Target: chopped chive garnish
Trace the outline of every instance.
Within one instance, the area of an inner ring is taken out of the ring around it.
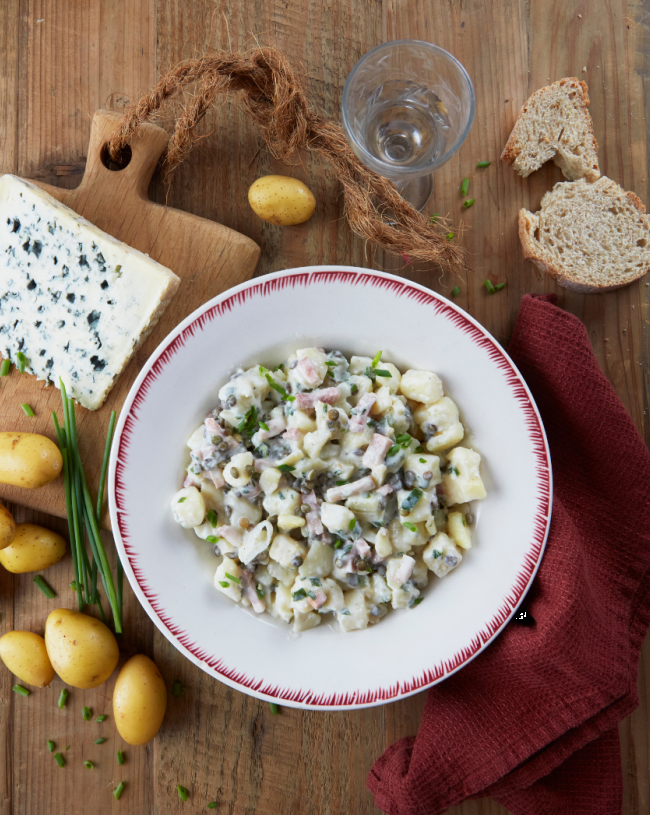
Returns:
[[[41,575],[36,575],[33,579],[33,581],[39,590],[49,599],[55,598],[58,595]]]
[[[409,512],[414,508],[421,498],[423,494],[422,490],[418,488],[414,488],[409,494],[406,499],[402,503],[400,508],[406,511]]]
[[[407,522],[402,522],[402,525],[412,532],[417,532],[417,528],[413,523]]]
[[[386,455],[386,458],[390,458],[400,452],[400,447],[397,445],[393,445],[388,451]]]
[[[172,692],[173,696],[179,696],[186,692],[186,688],[182,684],[180,680],[174,680]],[[230,584],[225,583],[225,588]]]
[[[20,351],[18,351],[16,357],[17,355],[17,366],[21,374],[24,373],[27,362],[26,356]]]
[[[85,768],[88,769],[93,769],[93,765],[94,766],[92,762],[88,760],[85,760],[84,763]]]
[[[420,597],[415,599],[412,604],[412,607],[414,607],[418,605],[422,602],[424,598]]]
[[[463,208],[469,208],[475,203],[475,199],[471,198],[473,199],[468,199],[463,202]]]
[[[58,706],[61,710],[65,706],[67,701],[68,695],[68,690],[64,688],[61,692],[59,698],[58,702]]]
[[[490,280],[486,279],[484,283],[484,285],[489,294],[494,294],[496,290],[494,286]]]
[[[22,403],[21,405],[20,405],[24,412],[26,416],[30,417],[34,417],[34,415],[35,415],[33,410],[29,404]]]
[[[188,793],[187,789],[183,786],[179,784],[177,785],[177,789],[180,799],[184,802],[188,800]]]
[[[218,521],[218,516],[214,509],[209,509],[207,513],[207,519],[213,528],[217,527]]]
[[[460,291],[459,286],[457,285],[452,289],[451,293],[452,297],[455,297],[459,295]]]
[[[344,480],[337,480],[336,483],[337,486],[341,486],[345,485],[350,482]]]
[[[422,463],[426,464],[426,459],[422,458],[419,458],[419,462]]]
[[[447,241],[449,241],[453,240],[454,236],[454,233],[452,232],[448,232],[446,236]]]
[[[378,365],[381,358],[383,352],[381,350],[377,352],[377,353],[373,359],[372,364],[372,368],[376,369]]]
[[[56,754],[55,752],[54,758],[59,768],[63,768],[65,764],[65,760],[61,753],[57,752]]]
[[[435,213],[431,215],[429,219],[431,223],[435,223],[439,217],[440,217],[438,213]]]
[[[270,703],[271,711],[273,715],[279,715],[279,708],[277,704],[275,703]]]
[[[264,597],[264,592],[261,588],[259,583],[257,583],[255,588],[259,599],[263,599]]]
[[[495,292],[498,291],[502,290],[505,287],[506,283],[507,282],[503,282],[499,283],[494,286],[495,290]]]
[[[331,367],[336,367],[337,365],[337,363],[335,361],[331,360],[327,360],[325,363],[326,366]]]
[[[77,586],[76,581],[73,580],[69,585],[72,590],[76,592]]]
[[[124,790],[125,784],[121,781],[118,785],[116,789],[114,791],[114,796],[115,800],[118,800],[121,796]]]
[[[186,499],[188,497],[184,496],[180,498],[177,503],[183,503]]]
[[[489,161],[480,161],[476,164],[477,168],[487,168],[492,163]]]
[[[47,743],[48,750],[49,752],[53,752],[55,748],[55,742],[52,740],[48,740]]]
[[[117,761],[120,766],[124,764],[125,762],[125,757],[123,752],[121,751],[117,751]]]
[[[101,737],[97,739],[93,742],[93,743],[97,745],[103,744],[107,739],[105,737]]]
[[[259,411],[257,407],[252,406],[246,413],[243,419],[239,422],[238,429],[239,433],[246,437],[249,437],[253,435]]]
[[[29,696],[31,692],[26,688],[20,685],[17,684],[12,687],[13,691],[25,697]]]
[[[306,597],[307,596],[307,592],[302,588],[301,588],[295,592],[292,593],[292,598],[294,601],[298,601]]]
[[[308,589],[307,594],[312,600],[314,600],[316,599],[316,595],[310,590],[309,591]]]
[[[334,549],[337,549],[341,547],[343,542],[339,538],[334,544]]]
[[[375,372],[376,375],[382,377],[387,377],[392,378],[392,374],[387,370],[383,369],[376,369]]]
[[[261,421],[259,423],[259,427],[263,430],[268,432],[269,430],[269,428],[267,424]]]
[[[206,541],[210,543],[214,544],[218,543],[219,539],[219,537],[214,535],[209,535],[206,537]]]
[[[351,394],[356,394],[358,390],[358,386],[354,382],[351,386]]]
[[[311,584],[314,586],[320,587],[322,584],[320,579],[316,577],[311,577],[310,580]]]
[[[236,583],[240,584],[241,582],[239,578],[232,575],[228,573],[225,573],[225,576],[229,579]]]
[[[90,721],[92,714],[92,712],[90,708],[86,706],[84,706],[82,711],[83,719],[86,721]]]
[[[405,433],[398,435],[395,440],[397,444],[399,444],[410,443],[411,438],[410,434],[406,433]]]
[[[463,197],[467,195],[469,188],[469,182],[470,184],[469,178],[465,177],[462,180],[460,187],[460,193]]]
[[[0,376],[5,376],[9,374],[10,368],[10,364],[11,364],[9,359],[4,359],[1,364],[0,367]]]
[[[227,588],[231,585],[226,581],[219,581],[220,586],[223,588]]]
[[[95,721],[100,723],[105,721],[107,719],[107,715],[105,714],[100,714],[95,720]]]
[[[287,472],[287,473],[292,471],[296,468],[293,465],[283,464],[276,468],[282,472]]]
[[[415,448],[414,452],[417,453],[425,453],[426,451],[425,447],[421,445],[417,445],[419,446]]]
[[[265,373],[265,376],[271,388],[278,392],[284,400],[289,401],[295,401],[295,396],[288,394],[286,390],[281,386],[276,383],[272,378],[270,373]]]
[[[352,530],[355,528],[356,524],[356,518],[353,518],[349,523],[349,529]]]
[[[216,809],[218,805],[216,801],[213,801],[207,804],[207,809]]]

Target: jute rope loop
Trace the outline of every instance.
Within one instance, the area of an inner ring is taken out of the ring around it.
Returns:
[[[250,118],[257,124],[272,155],[287,162],[303,147],[330,161],[343,188],[346,214],[351,229],[361,237],[376,244],[394,255],[436,263],[458,274],[463,269],[463,251],[456,243],[447,239],[449,227],[442,218],[433,223],[403,200],[391,182],[365,167],[355,156],[340,125],[326,119],[311,108],[299,81],[286,57],[278,49],[266,47],[240,53],[220,51],[182,62],[160,79],[156,86],[128,111],[109,145],[112,158],[117,160],[121,151],[132,139],[139,125],[149,119],[171,98],[197,82],[197,90],[177,121],[166,154],[164,172],[167,179],[188,154],[197,140],[196,125],[220,94],[234,94]]]

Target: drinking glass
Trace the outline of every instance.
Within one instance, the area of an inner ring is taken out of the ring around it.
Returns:
[[[433,44],[416,40],[396,40],[376,47],[361,58],[349,75],[344,88],[342,100],[342,118],[347,137],[354,152],[364,165],[392,181],[404,199],[420,211],[429,199],[433,185],[433,172],[447,162],[460,147],[472,126],[475,110],[475,95],[471,80],[466,70],[453,55]]]

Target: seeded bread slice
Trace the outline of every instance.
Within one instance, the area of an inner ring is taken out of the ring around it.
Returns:
[[[600,177],[597,153],[598,146],[594,136],[592,120],[588,110],[589,104],[587,85],[576,78],[564,78],[535,92],[523,106],[500,159],[512,165],[524,178],[552,158],[568,180],[576,180],[583,177],[592,182]]]
[[[650,219],[641,201],[634,193],[625,191],[608,177],[604,176],[595,182],[589,183],[583,179],[575,182],[559,182],[542,198],[540,211],[534,214],[524,209],[519,213],[519,234],[525,258],[531,260],[543,271],[551,275],[561,286],[582,292],[604,292],[627,285],[650,271]]]

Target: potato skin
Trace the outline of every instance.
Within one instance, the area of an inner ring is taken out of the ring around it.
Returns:
[[[48,568],[58,562],[65,555],[67,544],[63,537],[52,531],[31,523],[15,524],[15,535],[12,542],[0,551],[0,564],[9,571],[16,574],[38,571]]]
[[[44,639],[37,634],[27,631],[11,631],[0,637],[0,657],[8,669],[17,677],[28,684],[38,687],[46,687],[54,679],[55,673],[47,653]]]
[[[131,745],[142,745],[152,740],[160,728],[166,711],[167,693],[164,681],[155,663],[145,655],[136,655],[125,663],[118,676],[113,697],[113,709],[116,726],[122,738]]]
[[[0,504],[0,551],[11,544],[15,536],[16,526],[14,519],[9,510],[4,506]]]
[[[48,655],[55,671],[66,684],[83,689],[95,688],[104,683],[110,676],[117,664],[119,657],[118,644],[111,630],[99,620],[79,612],[66,609],[55,609],[47,618],[45,630],[45,643]]]
[[[250,187],[248,193],[248,200],[255,213],[265,221],[282,226],[296,225],[307,221],[312,215],[315,209],[316,201],[314,196],[307,186],[301,181],[294,178],[276,175],[269,175],[257,179]]]
[[[62,455],[57,445],[48,438],[38,434],[11,432],[0,432],[0,483],[33,489],[41,487],[57,478],[62,471]]]

